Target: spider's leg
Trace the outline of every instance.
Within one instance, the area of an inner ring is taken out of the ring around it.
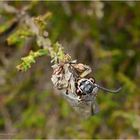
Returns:
[[[94,115],[98,113],[99,111],[99,107],[96,101],[96,98],[94,98],[91,104],[91,115]]]
[[[85,71],[81,73],[80,77],[82,78],[85,77],[90,73],[91,73],[92,70],[91,69],[89,66],[85,65],[85,69],[87,69]]]

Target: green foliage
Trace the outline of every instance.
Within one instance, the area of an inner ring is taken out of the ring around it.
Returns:
[[[50,55],[52,59],[53,57],[52,62],[56,63],[60,60],[64,60],[65,58],[64,50],[62,46],[61,47],[61,43],[60,45],[57,41],[53,46],[53,51],[50,52]]]
[[[14,33],[10,35],[7,39],[9,45],[16,44],[18,45],[23,44],[23,43],[27,37],[29,37],[33,35],[29,28],[27,26],[23,26],[22,28],[17,29]]]
[[[40,31],[44,32],[44,31],[47,27],[48,19],[49,21],[52,15],[52,13],[50,12],[48,12],[42,16],[39,16],[35,18],[34,19],[35,24],[37,24],[37,26],[38,26]]]
[[[35,52],[31,51],[30,52],[28,56],[21,58],[22,62],[22,63],[17,66],[17,69],[20,71],[26,71],[30,68],[32,64],[36,62],[35,59],[41,56],[47,55],[48,53],[49,52],[45,49],[39,49],[39,50]]]

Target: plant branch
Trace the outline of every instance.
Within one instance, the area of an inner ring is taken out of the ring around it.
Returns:
[[[51,58],[51,62],[54,63],[58,63],[61,61],[67,61],[71,60],[71,58],[68,54],[66,55],[62,46],[57,42],[53,44],[52,43],[50,39],[48,37],[48,32],[45,31],[45,27],[46,29],[48,19],[51,17],[51,13],[49,12],[48,12],[41,16],[35,17],[30,17],[27,12],[28,9],[31,8],[30,6],[22,8],[22,10],[18,10],[12,6],[8,5],[8,4],[3,2],[3,3],[0,4],[0,7],[7,12],[9,12],[15,14],[16,14],[16,19],[18,19],[21,26],[26,25],[28,30],[23,32],[23,36],[28,37],[29,35],[31,36],[35,36],[37,45],[42,48],[35,52],[33,52],[31,51],[28,56],[21,58],[22,63],[18,65],[17,68],[18,70],[23,71],[27,71],[31,66],[31,64],[35,63],[35,58],[36,58],[43,55],[49,55]],[[24,33],[27,32],[29,33]],[[17,37],[19,36],[18,34]],[[37,54],[39,55],[36,55]]]

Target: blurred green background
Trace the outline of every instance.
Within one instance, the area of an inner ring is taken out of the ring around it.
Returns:
[[[59,41],[65,49],[65,51],[71,55],[73,59],[77,59],[81,63],[89,65],[93,70],[92,75],[100,85],[113,89],[122,85],[123,89],[117,95],[109,94],[100,91],[97,100],[101,111],[95,116],[91,117],[86,120],[82,119],[82,113],[80,117],[71,107],[55,90],[50,79],[52,72],[50,58],[46,56],[38,58],[36,63],[26,72],[18,72],[16,67],[20,62],[21,57],[28,55],[29,51],[39,49],[36,43],[34,37],[24,39],[22,36],[13,36],[17,31],[23,28],[22,24],[16,24],[9,29],[15,18],[14,14],[6,12],[0,9],[0,138],[77,138],[127,138],[131,139],[140,137],[140,60],[140,3],[131,1],[121,2],[108,2],[94,1],[82,2],[78,1],[76,2],[60,1],[62,2],[37,1],[23,2],[12,2],[8,3],[18,9],[22,9],[24,6],[31,5],[31,9],[27,11],[29,15],[35,17],[42,15],[47,12],[51,12],[52,16],[47,25],[47,31],[52,42]]]

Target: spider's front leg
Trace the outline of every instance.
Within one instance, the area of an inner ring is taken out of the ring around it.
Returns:
[[[91,68],[87,65],[85,65],[81,63],[77,64],[74,64],[72,65],[76,70],[78,73],[80,78],[84,78],[85,77],[90,73],[92,72]]]
[[[85,77],[92,72],[91,68],[89,66],[85,65],[84,66],[84,70],[80,75],[81,78]]]

